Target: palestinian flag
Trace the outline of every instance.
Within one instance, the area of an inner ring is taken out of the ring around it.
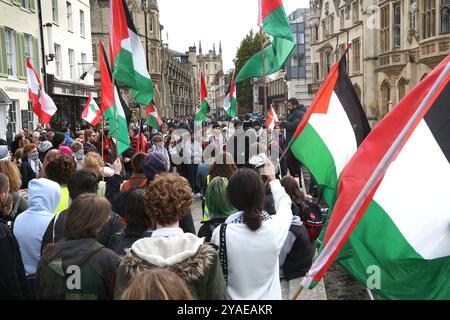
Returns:
[[[111,0],[111,16],[110,45],[111,57],[114,67],[114,75],[115,81],[118,81],[128,86],[132,89],[136,102],[143,105],[148,105],[152,100],[154,96],[154,88],[153,83],[147,69],[145,54],[137,32],[126,4],[125,0]]]
[[[146,110],[147,120],[147,124],[153,128],[159,131],[160,130],[160,126],[164,123],[163,122],[161,118],[158,113],[158,112],[154,103],[154,101],[153,101],[147,106]]]
[[[90,94],[84,108],[82,115],[82,119],[86,121],[93,126],[95,126],[100,122],[101,118],[101,112],[99,108],[94,99],[93,99],[91,94]]]
[[[130,147],[130,141],[128,133],[128,125],[125,110],[120,97],[117,87],[113,85],[109,66],[104,48],[102,42],[100,42],[100,64],[101,86],[102,91],[101,102],[101,111],[104,118],[107,118],[110,128],[110,135],[115,140],[117,135],[119,156],[121,154]]]
[[[235,79],[235,72],[233,72],[232,79],[230,83],[229,89],[224,100],[224,105],[223,107],[227,114],[231,117],[235,117],[237,112],[236,110],[237,108],[236,92]]]
[[[30,58],[26,58],[27,70],[28,94],[29,98],[33,103],[33,111],[39,118],[41,122],[48,125],[52,117],[56,112],[57,108],[53,100],[46,93],[43,86],[32,65],[29,59]]]
[[[315,262],[304,282],[307,286],[319,280],[342,248],[338,261],[357,279],[385,298],[394,299],[450,299],[450,206],[446,201],[450,196],[450,146],[449,142],[450,132],[450,55],[438,67],[400,102],[378,125],[366,139],[341,174],[338,195],[324,238],[325,247]]]
[[[274,129],[276,124],[279,120],[277,115],[274,109],[272,104],[271,103],[268,118],[265,125],[266,125],[266,127],[272,130]]]
[[[330,190],[336,190],[340,173],[351,158],[370,130],[366,116],[354,89],[350,79],[346,72],[345,54],[332,68],[328,76],[317,93],[311,105],[299,125],[290,143],[292,153],[312,174],[320,185],[325,186],[327,191],[323,196],[331,207],[333,194]]]
[[[144,132],[143,125],[143,121],[140,121],[139,131],[137,136],[137,140],[135,144],[135,150],[134,148],[135,153],[137,153],[141,152],[146,153],[146,147],[148,143],[148,142],[144,134],[142,133]]]
[[[295,46],[292,35],[291,29],[283,5],[282,0],[259,0],[259,24],[267,34],[273,38],[271,45],[264,49],[264,54],[265,72],[267,76],[280,70],[291,53]],[[250,58],[238,74],[235,82],[238,83],[250,78],[263,76],[262,57],[262,52],[259,52]]]
[[[200,96],[200,102],[201,100],[200,108],[197,108],[197,111],[195,117],[195,121],[196,123],[200,123],[204,122],[207,118],[207,117],[209,110],[209,106],[207,100],[208,92],[207,94],[207,89],[203,73],[201,73],[201,80],[200,87],[201,85]]]

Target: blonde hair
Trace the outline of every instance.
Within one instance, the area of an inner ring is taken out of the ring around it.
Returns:
[[[147,270],[139,273],[132,278],[129,285],[122,294],[121,300],[192,300],[193,298],[185,281],[175,273],[167,269],[159,268]]]
[[[8,177],[9,181],[10,188],[10,192],[18,192],[20,189],[21,183],[21,179],[19,170],[17,166],[13,162],[9,161],[0,161],[0,173],[4,174]]]
[[[86,156],[85,160],[84,161],[82,169],[92,169],[99,172],[104,165],[104,163],[101,157],[98,153],[94,152],[89,152]]]

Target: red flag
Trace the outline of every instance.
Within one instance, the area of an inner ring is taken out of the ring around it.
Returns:
[[[100,41],[100,65],[101,87],[101,99],[100,112],[102,113],[104,112],[114,105],[115,101],[114,100],[114,92],[111,74],[108,62],[102,41]]]

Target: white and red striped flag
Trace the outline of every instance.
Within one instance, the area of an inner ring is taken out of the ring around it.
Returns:
[[[100,109],[93,98],[92,99],[92,94],[89,94],[89,97],[85,105],[82,115],[82,119],[86,121],[92,125],[92,126],[96,126],[100,121],[101,117],[101,113]]]
[[[41,122],[48,125],[52,117],[56,112],[57,108],[53,100],[46,93],[43,86],[32,65],[29,59],[30,58],[26,58],[27,68],[27,72],[28,92],[29,98],[33,103],[33,111],[39,118]]]
[[[270,110],[268,116],[265,126],[272,130],[275,128],[276,124],[279,120],[277,115],[274,109],[272,103],[270,106]]]

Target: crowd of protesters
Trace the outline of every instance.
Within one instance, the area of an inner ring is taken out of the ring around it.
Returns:
[[[41,127],[32,132],[21,131],[9,145],[0,141],[0,267],[0,299],[277,299],[281,299],[280,278],[292,279],[304,276],[311,265],[314,252],[313,238],[306,222],[309,196],[299,186],[300,163],[289,156],[286,162],[274,163],[268,158],[275,143],[283,152],[286,148],[287,136],[300,121],[305,110],[292,98],[287,120],[279,123],[280,139],[269,138],[260,122],[256,121],[244,132],[242,121],[236,119],[231,126],[214,122],[198,134],[204,137],[198,140],[191,119],[166,120],[158,130],[148,128],[144,133],[137,125],[129,125],[130,148],[118,158],[113,137],[105,130],[83,126],[73,132],[65,126],[55,129]],[[199,230],[195,230],[191,209],[194,200],[202,200],[203,221]],[[176,129],[186,130],[185,136],[176,133]],[[180,164],[174,159],[178,157],[184,160]]]

